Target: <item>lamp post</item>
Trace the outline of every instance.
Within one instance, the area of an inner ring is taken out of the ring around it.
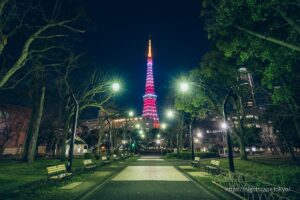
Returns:
[[[73,91],[67,81],[66,82],[68,88],[69,88],[71,95],[72,98],[75,104],[74,115],[74,119],[72,129],[72,133],[70,143],[69,153],[67,167],[68,172],[70,172],[72,171],[72,167],[74,154],[74,145],[76,134],[77,122],[78,120],[79,104],[75,95]],[[118,92],[120,89],[120,84],[115,82],[111,84],[112,88],[112,92]]]
[[[175,118],[175,112],[173,110],[169,109],[166,111],[166,117],[169,119],[171,119]],[[177,158],[179,158],[179,134],[177,129],[176,136],[176,144],[177,142],[176,146],[177,150],[176,155],[177,153]]]
[[[228,149],[228,154],[229,168],[231,172],[233,172],[235,171],[234,167],[233,152],[231,136],[229,129],[230,128],[226,128],[226,137]],[[231,86],[229,90],[222,88],[215,88],[224,91],[226,91],[226,95],[224,100],[223,103],[223,116],[224,124],[227,125],[227,109],[226,109],[228,102],[229,98],[232,94],[233,91],[232,88]],[[203,86],[196,83],[181,82],[179,86],[179,88],[182,93],[187,93],[190,88],[190,84],[191,84],[197,87],[203,88],[207,90],[208,89]]]
[[[127,140],[126,139],[127,134],[128,130],[128,122],[130,122],[130,117],[131,119],[134,115],[134,111],[130,110],[127,112],[127,114],[125,118],[125,130],[123,134],[123,141]],[[125,150],[125,143],[124,146],[123,150]],[[131,140],[129,144],[131,145]]]
[[[67,167],[67,171],[70,172],[72,171],[72,166],[74,154],[74,144],[76,135],[76,131],[78,118],[79,104],[77,100],[75,95],[71,89],[71,95],[74,102],[75,103],[74,118],[72,130],[72,133],[70,143],[69,153]]]

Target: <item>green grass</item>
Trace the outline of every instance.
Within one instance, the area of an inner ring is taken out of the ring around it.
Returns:
[[[98,167],[95,172],[84,171],[84,173],[77,174],[73,177],[72,182],[68,182],[66,183],[79,182],[83,182],[79,186],[69,190],[63,190],[59,188],[66,184],[62,183],[57,186],[54,184],[47,184],[40,186],[37,188],[29,188],[20,192],[12,194],[8,192],[3,193],[5,191],[10,190],[31,182],[36,181],[43,179],[47,180],[46,167],[63,163],[58,160],[54,159],[39,159],[32,163],[23,163],[19,161],[13,160],[0,160],[0,193],[2,193],[7,200],[15,200],[19,199],[28,200],[32,200],[36,199],[43,200],[72,199],[76,199],[92,189],[96,185],[102,182],[110,176],[121,169],[129,162],[136,160],[136,158],[130,158],[120,161],[123,163],[116,163],[114,162],[110,165],[106,165]],[[82,169],[83,166],[82,161],[84,159],[76,158],[73,162],[73,169],[76,170]],[[92,161],[97,164],[100,164],[101,161],[97,160]],[[96,174],[98,173],[103,175]]]
[[[49,166],[61,164],[67,162],[61,162],[57,159],[38,159],[33,163],[24,163],[20,161],[16,160],[0,160],[0,193],[4,191],[12,189],[26,184],[31,182],[36,181],[47,178],[46,167]],[[75,170],[82,167],[82,159],[77,158],[73,160],[73,170]],[[99,163],[102,161],[94,160],[95,163]]]
[[[241,173],[248,174],[254,177],[272,184],[284,187],[289,187],[293,190],[300,191],[300,167],[299,162],[292,161],[287,158],[273,157],[253,157],[248,160],[240,160],[239,158],[235,158],[234,161],[235,167],[235,171]],[[220,167],[227,170],[229,169],[228,162],[227,158],[221,158],[221,163]],[[208,164],[211,159],[203,159],[201,164]]]

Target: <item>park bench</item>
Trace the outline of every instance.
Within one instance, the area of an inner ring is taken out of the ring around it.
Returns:
[[[83,164],[85,169],[95,169],[96,167],[96,163],[95,165],[92,161],[92,159],[85,159],[87,160],[83,160]]]
[[[59,165],[51,166],[47,167],[47,172],[48,180],[57,181],[66,180],[67,178],[71,178],[72,174],[67,172],[65,164],[63,164]]]
[[[220,167],[219,169],[220,163],[220,161],[216,160],[211,160],[210,164],[205,166],[205,171],[209,172],[207,173],[211,172],[212,176],[214,174],[216,174],[220,173]]]
[[[190,163],[194,166],[199,166],[200,164],[200,157],[195,157],[193,161]]]
[[[116,154],[113,154],[113,159],[116,160],[120,160],[120,156],[119,158]]]
[[[102,156],[101,159],[104,164],[109,164],[112,162],[106,157],[108,156]]]
[[[126,158],[124,154],[119,155],[121,156],[121,159],[125,159]]]

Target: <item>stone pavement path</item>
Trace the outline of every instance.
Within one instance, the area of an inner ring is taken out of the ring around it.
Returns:
[[[147,200],[191,200],[195,199],[199,200],[203,199],[204,200],[217,199],[217,198],[176,169],[173,165],[160,158],[151,156],[153,157],[144,157],[131,164],[118,174],[107,181],[102,185],[92,191],[83,198],[85,200]]]

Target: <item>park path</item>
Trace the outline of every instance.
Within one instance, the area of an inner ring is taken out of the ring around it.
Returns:
[[[176,169],[175,165],[155,156],[140,157],[136,162],[132,162],[119,173],[108,180],[103,184],[91,191],[81,200],[89,200],[155,200],[191,200],[195,199],[200,200],[208,200],[212,199],[216,200],[217,198],[185,175]]]

